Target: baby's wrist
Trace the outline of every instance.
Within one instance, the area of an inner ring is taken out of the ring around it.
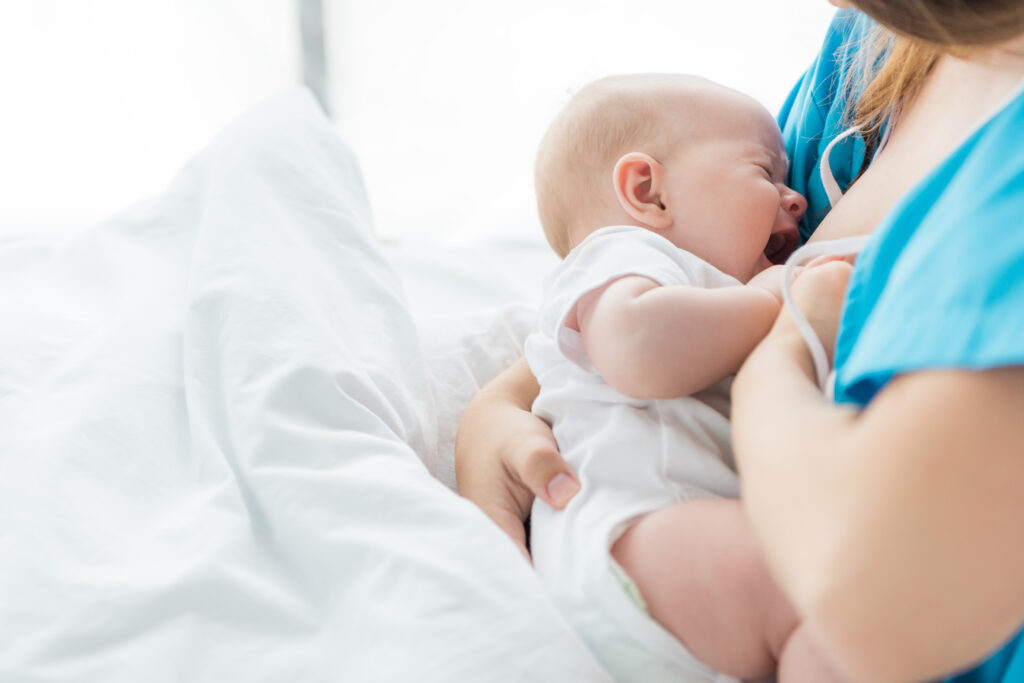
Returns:
[[[774,307],[776,309],[780,308],[782,304],[781,294],[777,293],[769,287],[754,283],[746,285],[748,289],[759,293],[759,298],[765,301],[766,304],[770,302]]]

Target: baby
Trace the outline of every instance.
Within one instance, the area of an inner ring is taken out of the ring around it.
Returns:
[[[768,330],[780,310],[781,267],[771,267],[797,246],[797,222],[807,207],[804,198],[785,185],[786,160],[780,131],[768,111],[748,97],[694,76],[647,75],[605,78],[582,89],[555,120],[542,142],[535,170],[540,217],[549,243],[565,260],[546,281],[538,332],[527,340],[526,357],[542,388],[532,410],[550,424],[563,455],[578,473],[582,489],[562,512],[537,499],[532,510],[531,545],[536,569],[557,603],[598,658],[618,681],[717,681],[778,676],[783,682],[837,680],[768,573],[741,508],[729,436],[729,379]]]

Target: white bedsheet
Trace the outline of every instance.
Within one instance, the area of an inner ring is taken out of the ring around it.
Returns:
[[[385,246],[384,253],[403,283],[410,312],[418,329],[425,365],[433,388],[438,428],[436,441],[420,452],[430,471],[454,490],[454,442],[457,422],[465,407],[478,389],[521,356],[524,339],[536,327],[536,303],[539,299],[543,279],[558,261],[541,236],[539,226],[534,240],[498,241],[492,239],[456,245],[409,242]]]
[[[445,360],[436,312],[421,316],[421,329],[433,320],[435,348],[424,348],[395,274],[378,249],[356,163],[306,93],[294,91],[263,105],[233,124],[184,169],[166,192],[58,246],[24,240],[4,243],[0,255],[0,681],[601,681],[605,676],[550,604],[524,558],[484,516],[430,475],[417,452],[443,477],[450,477],[451,412],[473,384],[508,361],[492,357],[490,367],[461,355]],[[488,325],[502,354],[514,354],[529,312],[514,306],[495,313]],[[460,362],[467,375],[446,389],[439,382]],[[487,358],[487,342],[476,337],[476,354]]]

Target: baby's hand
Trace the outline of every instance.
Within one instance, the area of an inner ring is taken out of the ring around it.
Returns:
[[[781,305],[782,301],[782,285],[785,266],[781,265],[774,265],[760,272],[748,281],[747,286],[758,287],[767,291],[772,294]],[[799,272],[802,268],[795,268],[795,272]]]

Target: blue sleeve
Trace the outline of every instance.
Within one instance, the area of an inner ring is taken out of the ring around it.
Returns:
[[[955,153],[928,176],[884,220],[857,261],[849,287],[835,352],[837,401],[865,405],[895,375],[916,370],[944,368],[978,369],[1024,365],[1024,145],[1020,145],[1020,131],[1024,129],[1024,97],[1022,93],[1009,107],[974,134]],[[978,667],[946,679],[948,683],[1007,683],[1024,680],[1024,636],[1020,633]]]
[[[847,84],[858,68],[858,50],[874,26],[870,19],[858,11],[850,9],[838,11],[827,31],[821,50],[815,60],[790,93],[778,116],[790,162],[788,184],[807,198],[808,208],[800,223],[801,239],[806,240],[831,208],[821,181],[818,166],[821,155],[828,143],[847,127],[849,94]],[[830,155],[831,167],[836,180],[844,191],[856,176],[864,160],[864,142],[859,136],[853,136],[837,146]]]
[[[1018,633],[1004,646],[980,665],[970,670],[945,679],[945,683],[1018,683],[1024,680],[1024,633]]]
[[[864,406],[895,374],[928,367],[982,368],[1024,364],[1024,151],[1019,132],[1024,129],[1024,94],[1002,114],[972,136],[959,150],[916,187],[877,229],[854,269],[836,348],[836,399]],[[857,56],[853,51],[872,26],[864,16],[844,10],[834,18],[819,56],[794,88],[780,111],[779,120],[791,162],[789,184],[808,198],[809,208],[800,227],[804,240],[814,231],[830,207],[817,168],[823,148],[843,130],[849,93],[845,85]],[[946,683],[1007,683],[1024,681],[1024,634],[1023,630],[980,665],[946,679]],[[830,157],[833,173],[844,191],[859,171],[864,155],[863,142],[854,136],[854,143],[837,146]]]
[[[858,260],[852,277],[836,347],[837,399],[864,404],[896,374],[924,369],[947,368],[981,369],[1024,364],[1024,147],[1020,143],[1020,131],[1024,129],[1024,94],[985,125],[927,177],[882,222]]]

